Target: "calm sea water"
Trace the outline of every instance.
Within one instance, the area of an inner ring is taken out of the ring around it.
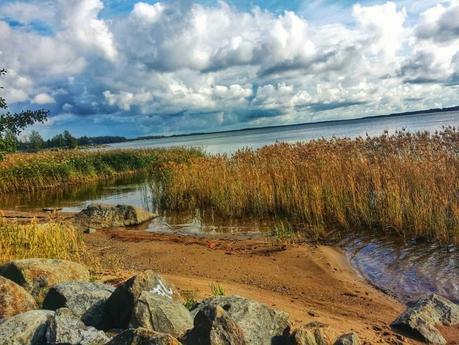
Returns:
[[[360,119],[348,121],[337,121],[322,123],[297,125],[293,126],[255,129],[222,133],[204,134],[135,141],[109,145],[114,148],[141,148],[187,146],[203,148],[207,153],[231,153],[243,147],[258,148],[276,142],[290,142],[307,141],[320,138],[341,137],[355,137],[368,135],[375,136],[382,134],[386,131],[393,132],[404,129],[411,132],[422,131],[434,131],[439,130],[444,126],[459,126],[459,111],[453,112],[398,116],[393,117]]]

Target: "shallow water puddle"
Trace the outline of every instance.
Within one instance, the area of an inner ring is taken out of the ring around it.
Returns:
[[[360,235],[347,238],[341,244],[352,265],[368,280],[375,286],[405,302],[409,302],[426,293],[435,292],[459,303],[459,249],[455,246],[442,246],[430,243],[417,243],[413,241],[401,243],[400,239],[379,238],[367,235]]]

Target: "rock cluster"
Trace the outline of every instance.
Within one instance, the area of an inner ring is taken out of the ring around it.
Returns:
[[[89,281],[89,274],[86,268],[78,264],[62,260],[32,259],[15,261],[0,267],[0,345],[277,345],[361,345],[357,333],[349,333],[336,337],[326,324],[313,322],[292,330],[288,314],[278,311],[258,302],[237,296],[218,296],[202,301],[192,312],[186,309],[176,288],[155,272],[146,271],[135,276],[116,287]],[[446,344],[435,325],[452,325],[459,322],[459,313],[457,305],[439,296],[433,295],[420,300],[397,319],[392,325],[434,344]]]
[[[118,227],[133,226],[141,224],[154,218],[157,216],[143,209],[128,205],[115,205],[95,204],[91,204],[76,215],[75,220],[81,225],[91,228],[103,228]]]

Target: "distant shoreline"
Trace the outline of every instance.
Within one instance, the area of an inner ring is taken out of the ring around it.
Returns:
[[[438,108],[423,110],[398,113],[394,113],[383,115],[367,116],[349,119],[331,120],[307,122],[301,123],[271,126],[251,127],[229,130],[205,132],[196,132],[180,134],[149,136],[130,138],[126,138],[126,140],[121,142],[129,142],[147,140],[152,140],[170,138],[194,136],[205,135],[228,133],[241,132],[255,130],[271,129],[280,128],[297,127],[295,126],[326,124],[340,122],[350,122],[360,120],[378,119],[383,118],[417,115],[436,113],[441,113],[459,111],[459,106],[453,106],[455,107],[442,108]]]

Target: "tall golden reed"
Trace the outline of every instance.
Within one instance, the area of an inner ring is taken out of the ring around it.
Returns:
[[[296,224],[298,228],[318,235],[336,229],[349,232],[362,229],[369,229],[382,233],[397,233],[408,238],[421,237],[459,243],[459,132],[454,128],[446,128],[439,133],[421,133],[413,134],[402,132],[373,138],[339,139],[324,139],[303,143],[291,144],[279,143],[256,150],[241,150],[231,156],[223,155],[199,157],[185,163],[170,163],[160,185],[162,206],[169,209],[182,210],[206,209],[225,217],[241,217],[278,218]]]

